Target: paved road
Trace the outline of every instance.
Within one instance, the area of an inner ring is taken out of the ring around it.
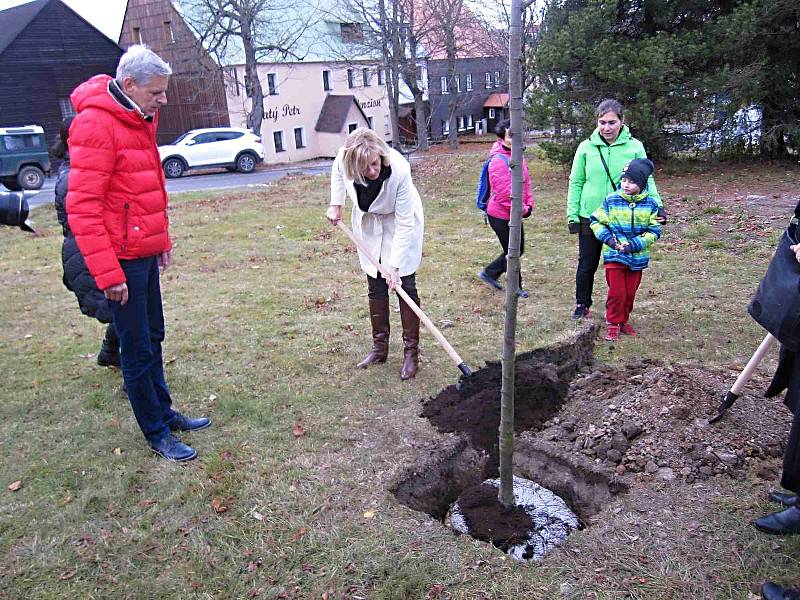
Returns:
[[[218,171],[186,175],[178,179],[167,179],[167,192],[174,193],[208,190],[217,190],[247,187],[259,187],[280,179],[290,174],[309,175],[330,174],[332,161],[316,161],[312,164],[266,170],[257,170],[251,174],[232,173],[225,171]],[[54,194],[55,176],[46,180],[44,185],[38,194],[29,200],[30,207],[34,208],[44,205],[52,205],[54,201]]]

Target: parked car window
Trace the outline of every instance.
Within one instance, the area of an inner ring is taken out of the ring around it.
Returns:
[[[188,132],[181,135],[174,141],[169,145],[176,145],[178,144],[186,138],[189,134],[189,132]]]
[[[7,135],[3,137],[5,148],[10,151],[21,150],[28,148],[41,148],[41,141],[39,136],[31,135]]]
[[[193,138],[195,144],[201,144],[213,142],[217,141],[217,133],[204,133],[197,135]]]
[[[225,141],[234,140],[242,137],[245,134],[242,132],[221,132],[217,134],[217,141]]]

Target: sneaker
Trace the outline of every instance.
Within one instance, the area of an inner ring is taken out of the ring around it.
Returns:
[[[583,318],[591,318],[591,313],[589,307],[583,304],[577,304],[572,315],[572,320],[579,320]]]
[[[519,289],[517,293],[517,296],[522,299],[526,299],[529,298],[529,292],[523,289]]]
[[[497,280],[492,278],[485,273],[485,271],[480,271],[477,275],[477,277],[495,290],[503,290],[502,286]]]
[[[211,423],[210,419],[206,417],[202,417],[193,419],[176,412],[175,415],[167,424],[172,431],[195,431],[207,428]]]
[[[606,341],[618,341],[620,336],[620,329],[621,329],[620,325],[614,324],[607,324],[607,330],[605,338]]]
[[[620,329],[622,334],[628,335],[631,336],[636,336],[638,335],[636,330],[627,322],[622,324],[621,323]]]
[[[194,459],[197,455],[196,450],[182,442],[178,437],[173,434],[169,434],[157,442],[151,443],[151,447],[152,451],[166,459],[173,462],[184,462]]]

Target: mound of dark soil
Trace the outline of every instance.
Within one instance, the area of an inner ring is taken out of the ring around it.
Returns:
[[[525,542],[530,531],[535,527],[531,518],[524,508],[515,506],[508,509],[504,508],[498,501],[498,488],[485,483],[467,489],[459,496],[458,503],[461,512],[464,516],[471,536],[482,541],[488,541],[500,549],[505,550],[512,546]]]

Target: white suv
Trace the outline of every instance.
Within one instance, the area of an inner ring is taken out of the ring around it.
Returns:
[[[184,134],[172,143],[158,148],[162,165],[167,178],[177,178],[190,169],[224,167],[231,171],[237,170],[243,173],[251,173],[258,163],[264,160],[264,151],[260,138],[247,129],[237,128],[208,128],[192,130]]]

